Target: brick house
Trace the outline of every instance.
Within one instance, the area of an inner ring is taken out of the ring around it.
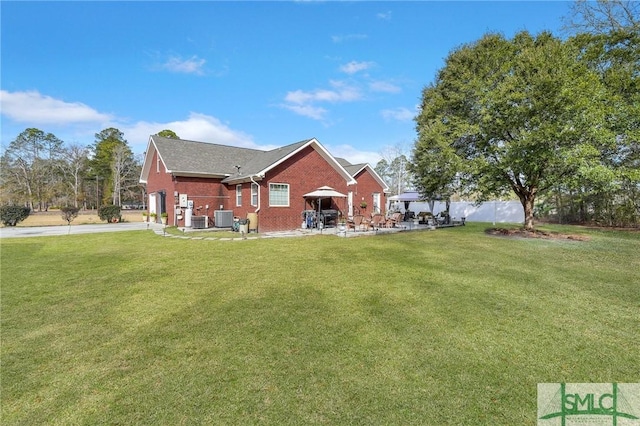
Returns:
[[[369,214],[375,212],[385,213],[387,185],[369,164],[350,164],[346,160],[333,157],[316,139],[309,139],[268,151],[177,139],[170,139],[152,135],[148,143],[140,180],[147,188],[149,211],[156,214],[158,222],[162,213],[166,213],[168,225],[194,226],[194,220],[206,218],[206,227],[227,225],[228,216],[254,219],[251,228],[264,232],[301,228],[304,210],[332,210],[349,217],[355,213]],[[303,196],[323,186],[328,186],[347,196],[343,198],[310,199]]]

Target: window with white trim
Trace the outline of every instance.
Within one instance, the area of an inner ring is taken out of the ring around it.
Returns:
[[[381,211],[380,207],[381,201],[381,194],[377,192],[373,193],[373,209],[374,213],[380,213]]]
[[[240,184],[236,185],[236,206],[242,206],[242,186],[243,185]]]
[[[254,183],[252,183],[251,186],[251,206],[257,206],[258,204],[258,185]]]
[[[272,207],[289,207],[289,184],[275,183],[269,183],[269,205]]]

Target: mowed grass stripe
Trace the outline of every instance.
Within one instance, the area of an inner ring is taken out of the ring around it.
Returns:
[[[4,424],[484,424],[535,424],[537,382],[634,382],[640,377],[637,331],[640,327],[640,235],[628,233],[581,230],[592,238],[589,242],[503,239],[485,235],[481,224],[462,228],[343,239],[332,236],[236,241],[210,241],[161,238],[150,232],[140,232],[2,240],[2,416]]]

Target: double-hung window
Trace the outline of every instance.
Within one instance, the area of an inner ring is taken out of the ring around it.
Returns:
[[[375,193],[373,193],[373,209],[374,213],[380,213],[381,211],[380,207],[381,205],[381,194],[377,192]]]
[[[251,186],[251,206],[255,206],[254,207],[258,205],[258,185],[254,183],[252,183]]]
[[[277,183],[269,183],[269,205],[272,207],[289,207],[289,184]]]
[[[242,206],[242,186],[243,185],[240,184],[236,185],[236,206]]]

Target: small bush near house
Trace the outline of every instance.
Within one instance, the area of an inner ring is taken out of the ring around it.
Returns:
[[[113,205],[107,205],[109,206],[104,206],[99,209],[99,215],[100,219],[109,222],[117,222],[121,221],[121,210],[119,206]]]
[[[9,205],[0,207],[0,219],[5,226],[16,226],[20,222],[27,218],[30,213],[30,209],[26,207],[14,205]]]

